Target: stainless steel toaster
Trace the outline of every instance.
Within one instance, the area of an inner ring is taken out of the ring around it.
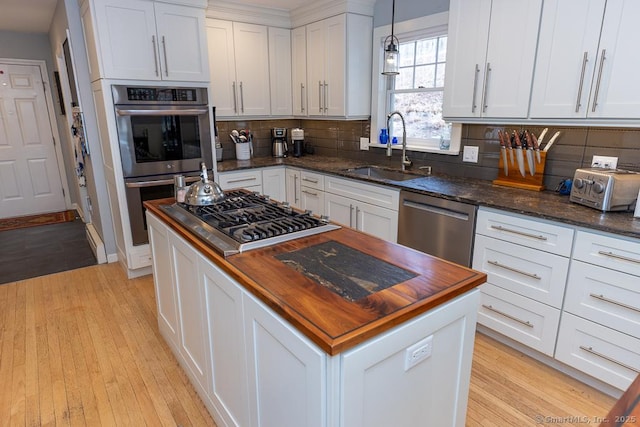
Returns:
[[[575,171],[570,197],[570,201],[594,208],[603,211],[620,211],[633,210],[637,199],[640,188],[640,173],[636,172],[618,169],[582,168]]]

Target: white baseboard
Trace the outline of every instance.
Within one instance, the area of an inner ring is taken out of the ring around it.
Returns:
[[[88,223],[86,226],[86,232],[89,243],[93,252],[96,257],[98,264],[103,264],[108,262],[104,244],[92,223]]]

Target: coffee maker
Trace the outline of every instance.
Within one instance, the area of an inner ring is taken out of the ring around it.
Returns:
[[[287,141],[287,128],[271,128],[272,144],[272,153],[273,157],[280,158],[287,157],[288,148]]]
[[[294,157],[299,157],[303,155],[304,151],[304,130],[299,128],[291,129],[291,139],[293,147],[293,153]]]

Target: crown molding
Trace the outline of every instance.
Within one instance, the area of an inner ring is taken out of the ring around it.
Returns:
[[[374,16],[374,7],[376,0],[325,0],[311,3],[313,4],[302,6],[291,11],[291,18],[292,28],[296,28],[313,22],[344,13],[354,13],[369,16]]]
[[[206,18],[212,18],[270,26],[291,29],[292,25],[289,11],[284,9],[270,8],[227,1],[209,0],[206,12]]]

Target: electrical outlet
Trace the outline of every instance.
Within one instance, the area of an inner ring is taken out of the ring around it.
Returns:
[[[405,371],[407,371],[424,360],[431,356],[432,351],[433,347],[433,335],[428,337],[407,348],[405,351]]]
[[[611,157],[594,155],[591,163],[591,167],[611,169],[617,169],[618,157]]]
[[[464,146],[463,151],[463,162],[467,162],[478,163],[479,147],[477,146]]]
[[[369,138],[363,137],[361,137],[360,140],[360,150],[369,150]]]

